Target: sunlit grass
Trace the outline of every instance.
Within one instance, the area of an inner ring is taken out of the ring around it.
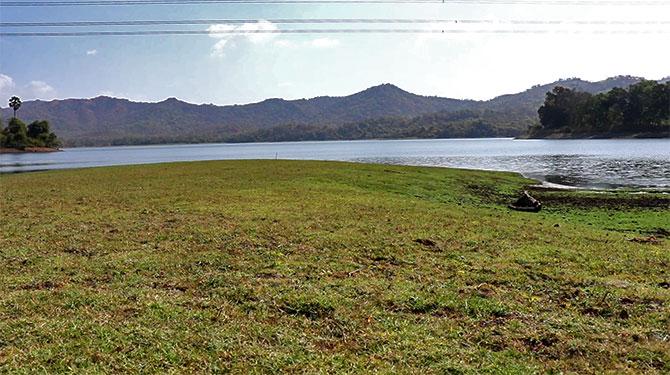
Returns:
[[[224,161],[115,167],[0,176],[2,199],[0,206],[0,365],[3,371],[23,373],[77,371],[104,372],[136,371],[157,372],[360,372],[449,373],[612,372],[667,373],[670,369],[670,245],[658,229],[670,229],[670,210],[667,196],[596,195],[577,193],[533,192],[546,202],[541,214],[510,212],[505,205],[531,181],[513,174],[428,168],[302,161]],[[655,235],[658,243],[634,243],[628,239]]]

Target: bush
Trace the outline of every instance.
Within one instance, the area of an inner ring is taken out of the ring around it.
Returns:
[[[3,146],[5,147],[23,149],[29,144],[28,139],[26,126],[23,122],[16,118],[12,118],[9,122],[8,126],[3,132],[5,137],[4,138]]]
[[[45,147],[51,147],[53,148],[60,147],[61,143],[56,135],[50,131],[50,127],[48,121],[35,121],[26,127],[24,123],[17,118],[12,118],[9,122],[8,126],[1,132],[0,141],[0,147],[23,149],[28,146]]]
[[[30,143],[34,146],[41,147],[56,147],[60,146],[60,142],[54,133],[50,131],[50,127],[48,121],[43,120],[39,121],[35,121],[30,124],[27,129],[27,134],[29,138]]]

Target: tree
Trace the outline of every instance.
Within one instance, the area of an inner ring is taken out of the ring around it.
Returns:
[[[560,86],[547,93],[545,101],[538,111],[541,127],[535,127],[530,130],[531,134],[540,135],[547,135],[552,133],[597,134],[607,133],[614,134],[667,134],[670,129],[670,83],[661,84],[654,81],[642,81],[626,89],[620,88],[614,88],[610,91],[593,95],[583,92],[574,91]]]
[[[14,117],[9,122],[8,127],[4,131],[5,138],[4,141],[4,147],[23,149],[28,145],[28,139],[26,127],[24,123],[18,119]]]
[[[626,123],[626,116],[630,111],[628,110],[629,104],[629,97],[628,92],[624,89],[615,87],[606,94],[607,96],[608,107],[606,116],[609,129],[610,132],[616,133],[625,131]]]
[[[9,105],[13,110],[13,117],[16,118],[16,113],[21,106],[22,103],[19,97],[15,96],[12,96],[9,100]]]
[[[48,121],[42,120],[38,120],[33,122],[28,125],[27,130],[27,136],[29,137],[29,141],[33,146],[44,147],[56,147],[60,146],[60,142],[54,133],[50,131],[50,127]]]
[[[5,147],[6,135],[6,131],[7,130],[3,129],[1,118],[0,120],[0,147]]]
[[[552,91],[547,93],[544,104],[539,108],[538,112],[541,124],[546,129],[557,129],[569,126],[571,123],[571,112],[574,112],[573,99],[575,92],[572,90],[557,85]]]
[[[48,134],[50,131],[48,122],[44,120],[31,122],[27,128],[27,133],[28,137],[38,139],[45,134]]]

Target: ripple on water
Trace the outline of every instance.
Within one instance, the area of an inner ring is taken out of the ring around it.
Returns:
[[[602,158],[584,155],[532,155],[530,156],[457,156],[435,157],[419,157],[357,158],[356,161],[378,163],[405,165],[450,167],[459,168],[518,172],[527,177],[559,185],[602,189],[625,188],[670,188],[670,163],[659,160],[648,158],[625,159],[619,158]]]

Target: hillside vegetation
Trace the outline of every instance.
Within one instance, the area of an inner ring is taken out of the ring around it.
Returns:
[[[25,102],[21,110],[23,118],[29,121],[45,119],[49,121],[67,146],[93,145],[97,146],[112,145],[187,142],[228,142],[314,139],[318,140],[337,139],[465,137],[518,136],[538,121],[537,110],[543,102],[546,94],[556,86],[592,93],[606,91],[616,87],[624,88],[643,79],[635,77],[621,76],[597,82],[589,82],[574,78],[536,86],[520,93],[501,96],[488,101],[461,100],[416,95],[389,84],[373,87],[352,95],[341,97],[323,97],[295,100],[271,99],[255,104],[224,106],[190,104],[172,98],[156,103],[141,103],[107,97]],[[5,109],[2,113],[3,118],[11,118],[11,110]]]
[[[411,138],[471,138],[494,137],[514,137],[524,134],[530,126],[535,125],[535,121],[530,118],[521,118],[506,112],[502,113],[492,111],[470,110],[453,112],[446,111],[420,116],[414,118],[388,117],[361,121],[338,126],[290,125],[276,126],[271,128],[245,132],[223,138],[224,142],[260,142],[322,140],[396,139]]]
[[[531,181],[514,174],[446,169],[303,161],[224,161],[113,167],[0,176],[4,199],[0,207],[0,373],[114,373],[143,371],[149,373],[231,372],[238,373],[320,372],[327,373],[632,373],[661,374],[670,372],[670,241],[670,198],[662,194],[593,193],[533,191],[545,204],[540,214],[512,212],[505,207]]]

